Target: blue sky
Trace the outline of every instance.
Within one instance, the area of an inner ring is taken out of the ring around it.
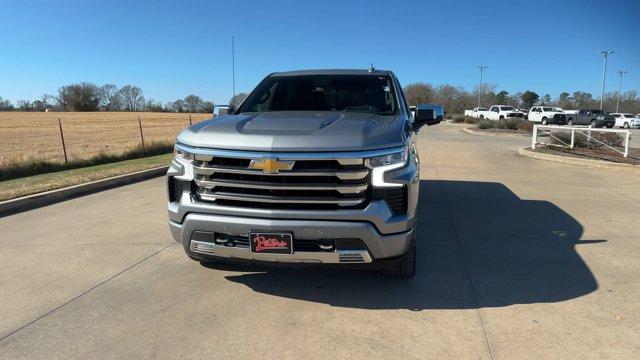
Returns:
[[[477,65],[487,64],[486,81],[512,93],[528,89],[555,97],[562,91],[585,90],[599,97],[602,60],[597,53],[604,48],[616,50],[609,61],[606,91],[616,91],[618,84],[616,70],[628,70],[622,90],[640,90],[640,0],[562,1],[348,1],[224,1],[57,1],[3,0],[0,9],[0,96],[13,100],[38,98],[45,93],[54,93],[60,85],[88,80],[97,84],[113,83],[119,86],[131,84],[140,86],[147,97],[166,102],[193,93],[219,104],[226,103],[232,94],[230,40],[233,34],[236,40],[236,92],[248,92],[266,75],[274,71],[313,68],[365,68],[372,62],[377,68],[394,70],[402,84],[421,81],[435,84],[450,83],[471,90],[479,80]]]

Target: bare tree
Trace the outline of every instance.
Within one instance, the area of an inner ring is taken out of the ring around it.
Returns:
[[[10,100],[6,99],[3,99],[0,95],[0,111],[6,111],[13,110],[14,107],[13,106]]]
[[[125,110],[130,111],[141,111],[145,103],[145,98],[141,89],[136,86],[126,85],[120,89],[118,93],[121,97]]]
[[[58,91],[58,100],[59,104],[64,110],[73,111],[97,111],[100,101],[100,89],[94,84],[86,82],[83,82],[78,84],[72,84],[61,87]]]
[[[404,91],[403,89],[407,102],[412,106],[424,103],[429,103],[433,101],[434,90],[432,85],[427,83],[415,83],[405,86]]]
[[[186,97],[185,96],[184,102],[186,109],[186,111],[193,113],[200,112],[203,106],[203,100],[198,96],[194,95],[190,95]]]
[[[236,108],[240,106],[245,99],[247,98],[248,94],[244,93],[240,93],[236,95],[229,100],[229,105],[232,105],[236,107]]]
[[[21,111],[32,111],[32,105],[30,101],[26,100],[18,100],[16,104],[17,104],[17,108]]]
[[[106,111],[114,111],[121,110],[122,106],[121,96],[118,89],[115,85],[111,84],[105,84],[100,87],[101,99],[100,108]]]

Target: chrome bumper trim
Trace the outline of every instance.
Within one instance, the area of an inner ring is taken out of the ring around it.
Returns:
[[[229,258],[234,258],[247,260],[266,261],[281,263],[317,263],[328,264],[351,263],[371,263],[372,259],[369,253],[365,250],[339,250],[331,252],[306,252],[298,251],[291,254],[267,254],[253,253],[247,248],[217,245],[213,243],[191,240],[189,248],[193,253]]]

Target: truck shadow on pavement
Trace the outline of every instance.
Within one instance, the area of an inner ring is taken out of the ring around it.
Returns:
[[[410,280],[387,279],[374,272],[341,270],[235,267],[236,270],[253,272],[227,276],[228,280],[245,285],[257,292],[275,296],[327,304],[332,306],[367,309],[466,309],[480,307],[498,307],[519,304],[559,302],[579,297],[596,290],[598,285],[590,270],[575,250],[576,245],[596,244],[607,240],[580,240],[584,228],[576,220],[552,203],[545,201],[521,199],[501,183],[484,182],[423,180],[421,184],[418,233],[418,258],[416,277]]]

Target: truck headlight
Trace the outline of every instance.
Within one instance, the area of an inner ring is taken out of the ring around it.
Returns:
[[[173,156],[176,159],[188,162],[192,162],[194,160],[194,156],[193,154],[186,151],[177,147],[178,146],[174,146]]]
[[[408,158],[408,146],[399,151],[366,159],[367,161],[367,166],[372,169],[372,185],[375,187],[402,187],[404,184],[384,182],[384,174],[389,171],[400,168],[406,165]]]

